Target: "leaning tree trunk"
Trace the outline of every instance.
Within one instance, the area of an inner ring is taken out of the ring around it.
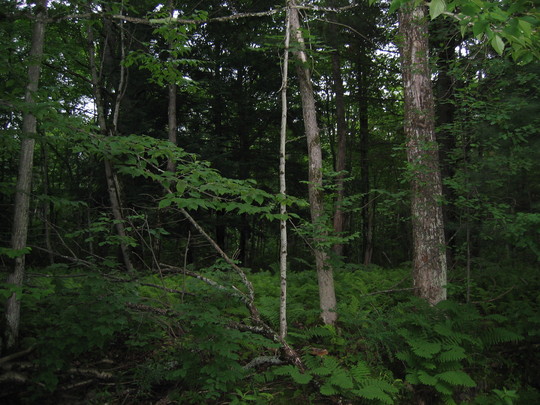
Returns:
[[[22,286],[25,269],[25,255],[22,250],[26,247],[28,230],[31,184],[35,139],[37,132],[37,120],[30,107],[23,115],[21,150],[19,160],[19,169],[16,187],[13,224],[11,246],[13,250],[21,252],[16,258],[13,272],[7,278],[7,283],[18,287]],[[36,11],[37,17],[34,24],[29,56],[28,77],[28,83],[25,94],[25,102],[28,107],[34,105],[34,94],[38,89],[40,74],[41,60],[43,53],[46,14],[47,10],[47,0],[37,0],[36,5]],[[5,340],[5,348],[9,350],[17,343],[20,323],[20,300],[14,292],[8,299],[6,303],[4,336]]]
[[[327,234],[321,221],[324,211],[324,199],[322,187],[322,152],[316,113],[315,100],[308,63],[303,36],[300,30],[299,12],[294,1],[291,1],[291,29],[295,34],[298,45],[294,53],[298,61],[297,70],[306,136],[307,140],[309,165],[308,178],[309,183],[308,190],[310,206],[311,219],[316,229],[320,229],[317,239],[324,239]],[[336,299],[334,286],[333,271],[328,262],[328,254],[318,246],[314,246],[319,289],[320,304],[323,322],[327,324],[334,324],[337,318],[336,307]]]
[[[435,139],[433,94],[428,59],[428,45],[427,22],[424,6],[407,5],[400,12],[400,20],[402,71],[404,84],[405,122],[404,126],[407,143],[407,156],[411,178],[412,198],[411,204],[413,232],[413,273],[414,285],[419,296],[434,304],[446,298],[447,266],[446,262],[444,230],[441,204],[442,190],[437,144]]]

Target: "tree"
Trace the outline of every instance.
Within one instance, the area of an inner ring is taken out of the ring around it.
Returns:
[[[26,246],[28,231],[30,198],[31,194],[31,185],[35,140],[37,133],[37,119],[34,111],[36,107],[35,94],[38,90],[45,35],[45,20],[47,13],[47,6],[48,0],[37,0],[35,8],[36,18],[33,29],[30,52],[28,58],[28,82],[25,93],[25,101],[27,110],[23,116],[21,150],[19,160],[19,169],[16,187],[12,233],[11,247],[16,255],[14,269],[7,279],[8,283],[21,288],[25,271],[25,256],[27,252]],[[5,323],[5,346],[8,350],[14,347],[18,339],[20,323],[20,298],[17,293],[13,292],[6,302]]]
[[[88,24],[87,31],[88,53],[91,77],[94,94],[94,101],[96,105],[98,126],[102,134],[107,135],[115,135],[117,131],[120,108],[120,104],[125,91],[125,68],[121,65],[120,81],[117,88],[112,120],[112,125],[108,125],[102,90],[102,85],[95,60],[95,49],[93,30],[92,26]],[[127,242],[127,235],[124,223],[124,216],[122,212],[122,207],[119,181],[112,163],[109,159],[104,159],[105,174],[107,185],[107,189],[111,205],[111,209],[115,222],[115,227],[120,240],[120,248],[124,264],[128,272],[133,273],[134,269],[131,259],[131,255],[130,248]],[[125,52],[123,36],[123,32],[121,33],[122,61],[123,61]],[[105,21],[107,29],[109,27],[110,22]],[[107,32],[106,38],[113,33]],[[109,53],[104,50],[103,53]]]
[[[405,4],[399,12],[401,51],[405,109],[404,126],[412,196],[411,205],[413,236],[413,278],[417,294],[433,305],[446,298],[447,267],[445,248],[444,228],[441,205],[442,197],[442,188],[434,126],[434,109],[433,94],[428,57],[428,22],[423,5]]]
[[[291,0],[291,28],[296,38],[298,48],[293,52],[297,60],[296,70],[299,83],[307,145],[309,166],[308,171],[308,191],[311,219],[317,233],[314,250],[319,288],[320,307],[322,312],[321,316],[325,324],[333,324],[337,321],[336,304],[333,271],[328,262],[328,255],[317,243],[323,241],[326,235],[325,224],[321,223],[324,219],[324,203],[322,170],[323,166],[321,142],[319,132],[314,94],[303,35],[301,29],[298,9],[294,0]]]

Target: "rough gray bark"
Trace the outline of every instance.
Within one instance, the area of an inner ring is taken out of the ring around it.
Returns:
[[[405,114],[405,122],[404,126],[407,142],[407,155],[411,178],[412,198],[411,204],[413,231],[413,279],[417,294],[433,305],[446,298],[445,286],[447,277],[444,230],[441,204],[442,190],[437,144],[435,138],[433,93],[428,58],[428,44],[427,23],[424,6],[408,6],[404,7],[400,12],[401,55],[404,86]]]
[[[300,27],[299,13],[294,0],[291,3],[291,29],[294,33],[297,42],[297,46],[294,54],[298,61],[296,69],[298,78],[301,98],[305,131],[307,140],[309,165],[308,174],[308,191],[312,223],[317,227],[322,219],[324,212],[324,202],[322,185],[322,151],[316,113],[315,99],[305,47],[304,39]],[[316,246],[314,253],[316,262],[319,290],[320,306],[322,313],[322,319],[325,324],[334,324],[337,320],[335,291],[334,286],[333,271],[328,262],[328,254]],[[324,239],[326,235],[321,225],[318,238]]]
[[[30,108],[23,116],[21,150],[19,160],[19,168],[16,187],[11,246],[13,250],[22,251],[26,246],[28,229],[32,171],[34,154],[35,138],[37,131],[37,120]],[[34,94],[38,89],[40,76],[41,60],[43,52],[45,29],[45,22],[48,0],[37,0],[35,8],[36,18],[34,23],[30,51],[28,61],[28,83],[25,93],[25,101],[28,106],[35,105]],[[20,299],[13,293],[6,302],[4,341],[5,348],[9,350],[15,346],[18,338],[20,323]],[[7,283],[20,287],[23,282],[25,267],[25,255],[21,254],[16,258],[13,272],[7,276]]]

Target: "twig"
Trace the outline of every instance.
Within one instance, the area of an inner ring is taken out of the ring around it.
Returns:
[[[371,296],[374,295],[386,293],[390,293],[394,292],[405,291],[415,290],[419,287],[411,287],[407,288],[393,289],[382,290],[374,292],[361,295],[359,297]]]
[[[166,309],[157,308],[142,304],[129,303],[125,303],[127,307],[138,311],[144,312],[148,312],[153,313],[159,315],[170,315],[171,311]]]
[[[175,294],[196,296],[194,295],[196,294],[188,292],[171,288],[151,283],[140,283],[141,286],[147,286],[163,290],[164,291]]]
[[[488,300],[480,301],[474,301],[471,303],[475,304],[479,304],[488,302],[492,302],[497,300],[508,294],[510,292],[515,288],[515,286],[511,286],[508,290],[493,298]]]

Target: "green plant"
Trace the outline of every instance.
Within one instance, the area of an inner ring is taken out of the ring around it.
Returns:
[[[462,389],[475,387],[476,383],[471,376],[468,368],[473,361],[480,363],[480,359],[473,356],[499,343],[521,340],[521,336],[501,326],[507,318],[499,315],[490,315],[482,316],[474,307],[449,301],[443,301],[433,308],[428,306],[424,301],[415,299],[400,305],[388,323],[389,328],[395,331],[387,342],[404,368],[405,381],[413,386],[420,395],[430,398],[439,398],[449,405],[455,403],[454,395]]]

